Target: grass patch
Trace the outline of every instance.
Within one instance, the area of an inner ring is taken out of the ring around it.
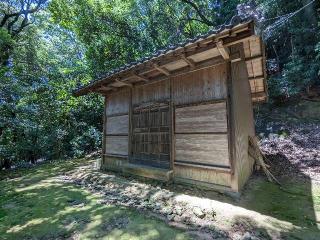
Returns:
[[[263,178],[258,177],[251,180],[244,193],[245,198],[241,205],[247,209],[253,210],[262,214],[273,217],[279,220],[289,222],[298,227],[299,230],[286,232],[282,233],[284,238],[293,239],[320,239],[319,223],[317,218],[320,216],[320,186],[308,180],[294,179],[287,179],[282,181],[283,185],[282,188],[273,183],[268,182]]]
[[[60,182],[54,177],[84,162],[80,161],[47,164],[33,169],[16,171],[7,173],[0,182],[0,239],[51,239],[75,237],[76,236],[82,239],[89,239],[93,238],[104,239],[188,239],[188,236],[181,231],[168,226],[161,221],[143,216],[136,211],[127,208],[103,205],[98,203],[99,197],[83,189],[71,184]]]

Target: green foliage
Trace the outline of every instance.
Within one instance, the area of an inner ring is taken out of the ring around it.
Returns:
[[[75,38],[73,33],[58,26],[47,20],[49,15],[43,13],[37,24],[27,29],[19,40],[19,46],[15,46],[11,58],[11,63],[7,66],[1,68],[0,87],[0,119],[0,158],[12,162],[29,161],[33,162],[42,158],[46,159],[67,158],[75,155],[79,156],[92,151],[100,147],[100,133],[102,126],[102,99],[97,96],[88,96],[81,99],[72,96],[72,92],[79,83],[85,84],[91,80],[86,61],[83,56],[83,47]]]
[[[12,47],[14,43],[13,39],[11,37],[5,29],[0,28],[0,63],[4,62],[8,59],[9,51]]]
[[[278,73],[270,77],[269,87],[270,95],[276,97],[288,97],[297,95],[305,90],[309,87],[315,84],[319,84],[319,77],[320,63],[317,59],[317,45],[320,41],[319,14],[317,9],[319,4],[316,2],[303,9],[295,15],[288,19],[283,24],[271,31],[270,37],[266,39],[267,51],[267,55],[269,59],[276,59],[279,69]],[[272,19],[276,17],[291,13],[301,8],[311,1],[287,1],[261,0],[261,5],[267,19]],[[266,27],[272,24],[275,20],[265,22]],[[277,18],[278,21],[284,18]]]
[[[35,161],[42,158],[48,159],[80,156],[100,147],[101,142],[100,138],[102,126],[102,97],[91,95],[79,98],[73,97],[71,93],[80,84],[84,85],[101,74],[152,53],[158,49],[173,45],[188,38],[192,38],[201,33],[205,33],[209,28],[227,22],[236,12],[236,5],[246,1],[238,0],[227,1],[221,0],[181,0],[177,1],[159,0],[53,0],[43,6],[43,10],[32,16],[34,23],[25,27],[13,38],[6,26],[0,27],[0,98],[0,169],[3,162]],[[313,85],[319,84],[320,64],[320,39],[318,6],[316,2],[295,15],[273,30],[266,40],[268,59],[274,59],[279,71],[270,75],[268,85],[271,98],[275,100],[296,95]],[[309,0],[290,1],[258,0],[258,6],[264,13],[265,19],[262,27],[267,28],[281,16],[291,13],[304,6]],[[7,10],[11,12],[19,9],[19,2],[13,2],[13,10],[0,4],[0,22]],[[16,23],[22,23],[22,18]]]

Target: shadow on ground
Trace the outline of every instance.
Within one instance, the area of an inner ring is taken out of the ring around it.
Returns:
[[[188,235],[177,229],[168,226],[164,223],[156,219],[144,216],[133,210],[123,207],[98,204],[99,198],[98,196],[76,186],[70,183],[60,182],[55,177],[64,173],[84,163],[83,160],[65,163],[44,165],[28,170],[11,171],[3,175],[0,184],[0,239],[77,239],[81,238],[92,239],[187,239]]]

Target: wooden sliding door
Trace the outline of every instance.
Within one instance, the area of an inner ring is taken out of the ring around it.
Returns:
[[[132,150],[129,161],[133,163],[162,168],[170,168],[170,153],[171,141],[170,132],[171,120],[169,103],[155,103],[144,107],[140,107],[133,109],[132,120]]]

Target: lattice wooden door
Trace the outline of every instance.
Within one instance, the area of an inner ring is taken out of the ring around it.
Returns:
[[[148,106],[140,107],[133,109],[132,117],[131,150],[131,155],[129,159],[130,163],[136,163],[155,167],[166,168],[170,168],[170,152],[171,140],[170,133],[171,123],[170,108],[168,103],[158,103],[156,104],[152,104]]]

